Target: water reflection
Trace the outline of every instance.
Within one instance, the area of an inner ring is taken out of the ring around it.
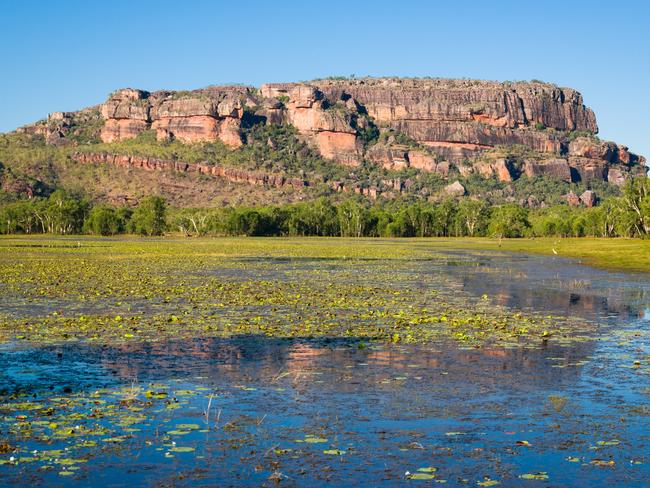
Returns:
[[[581,342],[568,347],[541,343],[539,348],[498,348],[459,349],[457,343],[445,342],[429,346],[366,346],[363,340],[330,339],[326,340],[272,339],[254,336],[244,336],[227,339],[206,339],[148,344],[130,343],[119,346],[52,346],[34,350],[7,352],[0,356],[0,369],[6,373],[0,382],[0,391],[35,391],[69,387],[78,389],[97,388],[97,384],[164,381],[171,378],[200,378],[212,385],[255,383],[269,384],[285,376],[309,383],[317,372],[324,388],[346,389],[350,383],[336,381],[342,376],[354,379],[354,388],[373,388],[384,378],[398,376],[405,372],[411,376],[418,375],[429,384],[466,383],[470,377],[473,384],[497,385],[501,388],[525,388],[564,387],[577,378],[580,369],[549,366],[576,364],[587,359],[594,353],[596,341]]]
[[[637,320],[645,318],[650,302],[650,279],[649,275],[615,272],[577,265],[574,261],[555,257],[509,254],[494,254],[458,251],[451,253],[468,263],[480,263],[480,266],[447,266],[443,272],[457,287],[474,295],[486,294],[497,304],[517,309],[540,310],[568,316],[575,316],[593,320],[604,320],[608,322]],[[441,270],[431,270],[433,274]]]
[[[0,405],[21,394],[35,403],[69,395],[79,400],[80,423],[89,410],[84,402],[98,389],[110,390],[100,399],[116,403],[117,413],[125,408],[116,392],[132,385],[175,393],[180,389],[191,393],[172,410],[154,403],[152,416],[135,429],[121,449],[105,450],[74,477],[62,482],[56,471],[39,471],[29,465],[0,466],[3,482],[20,486],[26,481],[52,486],[105,484],[147,486],[187,486],[270,485],[273,474],[282,472],[281,485],[300,486],[402,484],[405,471],[435,465],[437,476],[452,485],[475,485],[486,476],[501,480],[501,486],[520,486],[522,473],[547,472],[550,478],[544,486],[647,486],[650,481],[650,417],[647,408],[647,337],[650,289],[647,277],[585,268],[557,258],[460,252],[399,267],[399,281],[425,290],[438,289],[480,297],[485,294],[496,304],[548,314],[572,315],[614,326],[585,341],[562,345],[555,341],[525,348],[463,348],[451,341],[422,346],[375,345],[364,339],[276,339],[248,336],[106,346],[71,344],[30,349],[4,349],[0,355]],[[254,269],[245,279],[303,279],[323,263],[289,259]],[[183,423],[203,425],[202,414],[212,393],[221,416],[219,428],[182,435],[168,434]],[[376,279],[377,274],[362,271],[382,263],[364,263],[337,267],[337,278],[357,282]],[[165,457],[172,440],[197,450],[195,455]],[[0,438],[18,423],[14,417],[0,417]],[[300,443],[309,433],[328,439],[324,444]],[[332,448],[344,450],[346,455],[331,456],[323,452]],[[228,277],[236,276],[235,267],[221,271]],[[593,464],[594,460],[615,463],[602,468]]]

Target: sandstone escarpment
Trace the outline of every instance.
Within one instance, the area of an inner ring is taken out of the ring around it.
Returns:
[[[219,140],[232,147],[242,146],[242,141],[240,129],[243,112],[242,98],[248,93],[248,89],[241,87],[214,87],[190,92],[158,92],[151,94],[142,90],[124,89],[114,92],[102,106],[101,113],[106,121],[101,133],[102,142],[110,142],[133,138],[143,131],[149,129],[155,129],[157,140],[178,139],[186,143],[205,142]]]
[[[353,168],[367,161],[393,172],[409,168],[450,178],[454,175],[466,176],[473,173],[507,182],[524,175],[531,177],[543,175],[571,182],[601,180],[620,185],[629,177],[646,174],[645,159],[629,152],[627,147],[611,142],[600,141],[595,136],[598,130],[594,113],[584,105],[582,96],[575,90],[540,82],[498,82],[463,80],[379,78],[317,80],[305,83],[274,83],[262,85],[259,90],[241,86],[217,86],[186,92],[161,91],[150,93],[142,90],[124,89],[113,92],[94,117],[101,122],[101,140],[108,143],[136,137],[145,130],[154,130],[159,141],[176,139],[185,143],[220,141],[234,149],[247,143],[247,130],[255,124],[288,125],[295,127],[300,138],[312,145],[323,157]],[[49,143],[63,144],[80,125],[82,111],[71,113],[56,112],[45,122],[28,129],[44,136]],[[520,148],[515,154],[507,148]]]
[[[581,95],[574,90],[538,82],[504,83],[469,80],[381,78],[376,79],[342,80],[320,80],[313,83],[331,99],[338,99],[350,96],[363,105],[375,120],[391,125],[398,121],[405,122],[407,128],[409,122],[425,121],[438,122],[458,122],[477,121],[491,126],[515,128],[537,124],[561,130],[598,132],[594,113],[584,106]]]
[[[483,149],[499,145],[520,144],[545,152],[558,152],[562,150],[561,143],[555,135],[534,128],[550,128],[562,131],[587,131],[595,134],[598,130],[593,112],[584,106],[581,95],[577,91],[543,83],[504,83],[464,80],[408,79],[363,79],[359,80],[325,80],[313,82],[328,98],[334,100],[352,97],[365,108],[370,116],[378,122],[397,129],[422,144],[430,145],[444,158],[458,161]]]
[[[309,84],[275,84],[262,86],[261,95],[266,98],[279,98],[286,95],[289,119],[304,135],[328,126],[314,116],[300,118],[300,110],[307,111],[326,106],[341,106],[346,108],[352,122],[337,130],[347,134],[346,144],[337,144],[336,158],[344,161],[346,152],[356,160],[359,153],[360,120],[404,135],[421,147],[416,149],[424,157],[399,143],[366,144],[362,157],[390,170],[399,170],[406,167],[447,175],[450,169],[455,167],[462,173],[476,172],[487,177],[495,176],[502,181],[509,181],[523,174],[532,176],[545,175],[575,182],[599,179],[619,184],[629,177],[646,173],[644,158],[631,154],[625,146],[600,141],[593,136],[572,138],[575,133],[595,134],[598,130],[594,113],[584,105],[582,97],[577,91],[540,82],[503,83],[466,80],[390,79],[317,80]],[[497,159],[490,162],[477,163],[483,155],[499,147],[521,146],[539,154],[532,160],[514,161]],[[321,145],[321,153],[331,157],[333,152]],[[352,129],[356,129],[357,139],[353,145]]]
[[[285,100],[284,109],[286,120],[298,129],[299,133],[313,142],[323,156],[354,167],[360,163],[362,145],[357,137],[356,118],[356,107],[351,105],[336,107],[330,107],[322,92],[313,86],[301,84],[264,84],[260,89],[261,97],[281,100]]]

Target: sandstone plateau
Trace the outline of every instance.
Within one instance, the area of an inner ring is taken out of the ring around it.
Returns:
[[[597,139],[598,128],[594,112],[586,107],[579,91],[540,82],[501,82],[439,79],[365,78],[361,79],[329,79],[300,83],[269,83],[257,88],[242,86],[216,86],[190,91],[165,91],[149,92],[130,88],[117,90],[97,109],[51,114],[46,123],[22,128],[22,132],[41,133],[50,144],[63,144],[85,124],[97,123],[102,142],[109,143],[135,138],[144,131],[153,131],[158,141],[178,140],[186,144],[219,141],[234,150],[248,144],[246,128],[256,124],[289,125],[324,158],[353,169],[363,164],[376,165],[388,171],[401,171],[409,168],[425,173],[435,173],[451,182],[474,173],[506,182],[525,176],[543,175],[569,182],[607,181],[618,186],[631,176],[646,175],[645,159],[630,152],[626,146]],[[281,175],[256,173],[245,174],[217,166],[205,171],[220,178],[283,186],[305,185],[307,180],[292,180]],[[108,155],[78,156],[73,159],[81,163],[102,161],[129,166],[161,165],[166,168],[178,163],[133,159],[128,161]],[[330,182],[330,187],[341,190],[337,182]],[[371,188],[357,190],[371,195]],[[92,113],[102,115],[92,122]]]

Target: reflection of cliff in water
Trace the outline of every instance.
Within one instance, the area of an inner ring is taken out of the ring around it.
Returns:
[[[37,350],[7,352],[0,356],[0,366],[6,373],[0,381],[0,394],[8,394],[18,391],[39,391],[69,388],[78,393],[118,382],[122,384],[136,382],[141,385],[173,379],[223,387],[248,384],[270,385],[282,379],[302,388],[319,387],[343,392],[378,387],[395,378],[418,376],[431,385],[466,384],[469,378],[473,384],[487,387],[495,385],[534,388],[557,387],[575,382],[579,374],[578,368],[549,368],[549,358],[558,358],[552,364],[571,364],[585,359],[594,352],[595,342],[582,342],[569,347],[555,346],[551,343],[535,349],[504,349],[494,348],[458,350],[456,342],[427,347],[405,346],[389,346],[358,348],[359,344],[341,339],[323,340],[286,340],[252,336],[243,336],[238,338],[135,344],[102,347],[87,345],[50,346]]]
[[[126,345],[120,348],[106,348],[99,352],[101,364],[124,382],[134,378],[143,383],[154,377],[158,380],[165,377],[191,380],[195,377],[201,377],[203,382],[218,385],[236,385],[253,383],[270,384],[281,378],[290,378],[294,383],[309,385],[318,380],[319,388],[343,391],[375,386],[384,380],[404,376],[420,376],[429,384],[471,381],[485,385],[525,384],[528,389],[574,382],[579,373],[577,368],[549,368],[549,358],[558,358],[552,364],[558,365],[575,363],[584,360],[594,351],[595,342],[582,342],[567,348],[550,344],[534,349],[509,349],[495,348],[459,350],[456,343],[441,344],[433,348],[409,346],[403,347],[387,346],[359,349],[356,344],[346,343],[342,340],[322,341],[282,340],[247,336],[231,339],[214,339],[185,342]]]
[[[517,309],[527,309],[590,319],[621,320],[626,321],[643,319],[650,304],[650,280],[648,276],[618,273],[577,265],[567,260],[544,256],[509,254],[496,255],[455,252],[451,254],[479,266],[451,264],[444,271],[457,288],[478,296],[485,294],[496,304]]]

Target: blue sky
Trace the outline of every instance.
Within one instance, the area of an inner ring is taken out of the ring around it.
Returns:
[[[375,75],[462,77],[501,80],[541,79],[581,90],[587,105],[596,111],[601,137],[628,145],[633,151],[650,156],[650,36],[650,2],[620,0],[615,2],[546,0],[542,2],[510,1],[329,1],[183,1],[60,1],[0,0],[0,35],[3,69],[0,73],[0,132],[40,119],[53,110],[68,111],[103,102],[109,92],[119,87],[186,89],[235,82],[257,85],[267,81],[297,81],[332,75]]]

